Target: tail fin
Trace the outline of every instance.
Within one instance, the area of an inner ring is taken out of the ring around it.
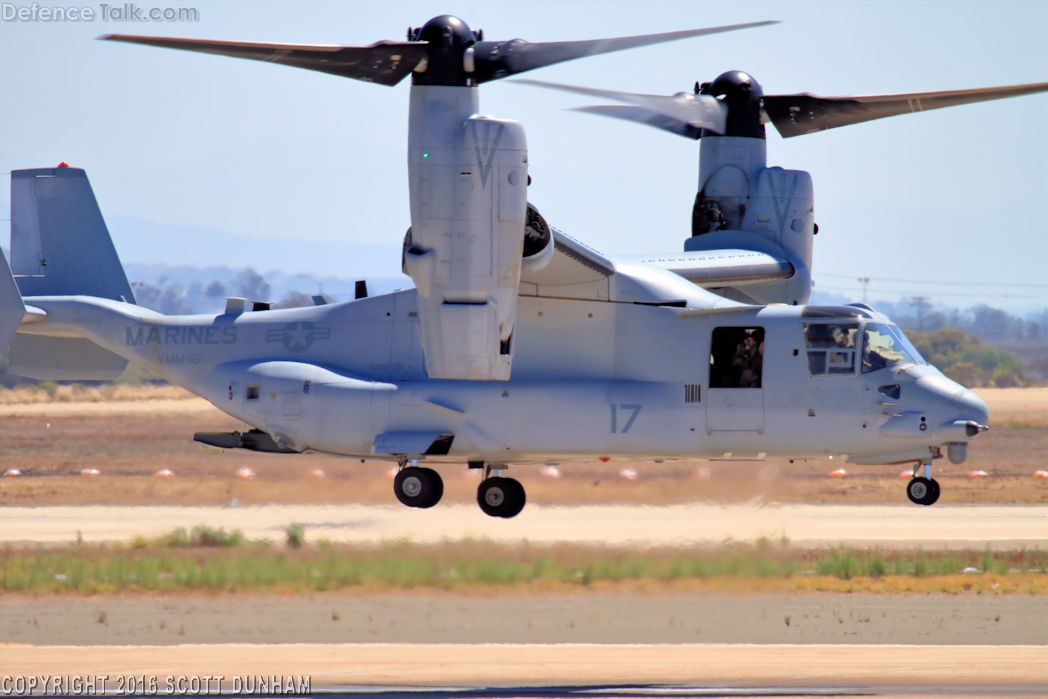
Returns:
[[[134,297],[84,170],[62,166],[56,168],[17,170],[11,172],[11,268],[23,296],[64,295],[87,295],[134,303]]]
[[[11,274],[4,259],[0,272],[0,356],[10,346],[8,371],[16,375],[49,380],[104,380],[119,377],[128,361],[86,339],[15,333],[27,312],[22,297],[41,296],[86,295],[134,303],[134,297],[112,242],[84,170],[61,166],[57,168],[18,170],[11,172]]]
[[[0,356],[2,356],[9,343],[14,336],[25,314],[26,309],[19,292],[18,288],[12,275],[2,249],[0,249]]]

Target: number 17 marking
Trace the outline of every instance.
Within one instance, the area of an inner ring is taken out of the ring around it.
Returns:
[[[611,416],[611,433],[617,433],[624,434],[628,432],[639,414],[642,408],[641,404],[620,404],[622,405],[610,404]],[[620,408],[624,411],[631,411],[620,431],[618,428],[618,411]]]

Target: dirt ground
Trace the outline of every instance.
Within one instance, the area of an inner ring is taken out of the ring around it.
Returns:
[[[978,595],[731,594],[698,590],[653,592],[619,587],[545,594],[524,591],[480,592],[471,595],[436,591],[407,591],[381,594],[325,593],[291,596],[273,594],[145,595],[124,599],[107,596],[6,596],[0,606],[0,625],[5,643],[84,645],[232,643],[268,642],[295,643],[590,643],[740,643],[970,645],[1048,645],[1048,606],[1039,595]]]
[[[392,502],[389,462],[308,454],[290,456],[215,449],[192,441],[192,432],[240,430],[241,425],[200,399],[165,399],[87,403],[66,402],[0,405],[0,469],[18,469],[23,476],[0,478],[0,505],[85,504],[184,504],[340,503],[383,504]],[[613,503],[660,504],[702,501],[846,504],[905,503],[903,466],[844,466],[847,476],[833,479],[828,474],[842,465],[829,460],[790,463],[778,459],[756,462],[667,461],[663,462],[612,460],[576,460],[557,462],[555,475],[541,464],[512,467],[511,472],[527,486],[529,503],[562,504]],[[942,484],[941,504],[1048,503],[1048,478],[1034,478],[1035,471],[1048,469],[1048,388],[988,389],[979,392],[990,405],[992,430],[973,441],[966,464],[956,466],[943,459],[935,463],[935,476]],[[437,465],[446,482],[445,502],[474,502],[477,476],[458,463]],[[234,472],[245,465],[254,471],[253,479],[237,479]],[[82,469],[98,469],[100,476],[80,476]],[[164,479],[154,476],[162,468],[175,474]],[[986,478],[970,478],[972,470],[987,471]],[[634,470],[636,478],[622,477],[627,469]]]

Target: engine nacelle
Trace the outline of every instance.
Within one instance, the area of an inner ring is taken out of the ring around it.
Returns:
[[[523,247],[522,271],[538,271],[546,267],[552,261],[555,247],[551,230],[548,224],[535,207],[529,201],[527,205],[525,233]]]
[[[509,379],[526,218],[527,156],[523,127],[517,122],[476,115],[476,89],[472,88],[415,85],[412,90],[409,166],[412,226],[405,244],[404,270],[415,281],[418,292],[420,337],[429,378],[488,380]]]
[[[734,247],[753,249],[786,258],[794,266],[794,276],[789,280],[749,286],[742,292],[737,292],[730,287],[716,292],[737,300],[762,303],[806,303],[810,293],[813,236],[815,232],[813,187],[810,173],[766,166],[766,141],[762,138],[726,137],[704,135],[701,141],[699,188],[693,209],[692,236],[685,244],[685,251],[695,251]]]

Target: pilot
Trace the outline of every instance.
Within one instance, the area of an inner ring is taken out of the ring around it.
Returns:
[[[889,365],[889,360],[875,349],[868,346],[862,356],[863,373],[867,373],[881,369]]]
[[[854,327],[842,325],[834,325],[832,329],[832,337],[835,348],[827,353],[827,368],[829,374],[851,374],[854,370],[854,337],[858,330]]]
[[[851,328],[844,326],[833,326],[832,335],[836,346],[842,348],[853,348],[853,333],[850,332]]]

